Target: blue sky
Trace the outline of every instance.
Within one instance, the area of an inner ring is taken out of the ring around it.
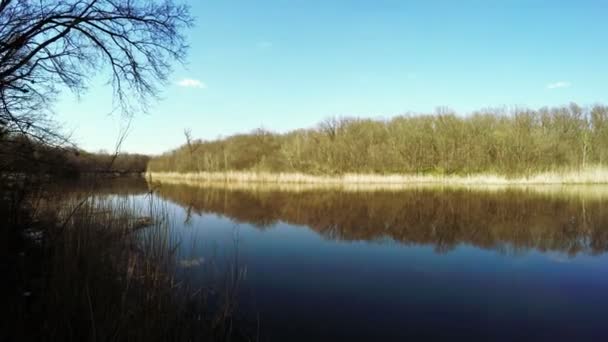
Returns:
[[[196,138],[211,139],[261,127],[280,132],[311,126],[329,116],[389,117],[408,112],[433,112],[437,106],[447,106],[463,113],[486,107],[560,105],[574,101],[582,105],[608,102],[608,19],[608,1],[506,0],[501,1],[295,0],[221,1],[190,0],[197,26],[188,32],[190,48],[187,66],[177,65],[159,101],[151,104],[149,113],[135,115],[123,150],[130,152],[159,153],[183,144],[183,128],[190,128]],[[55,108],[58,118],[80,146],[88,150],[113,149],[120,128],[126,121],[116,114],[109,115],[112,109],[111,94],[103,76],[92,81],[89,91],[78,100],[69,93],[63,93]]]

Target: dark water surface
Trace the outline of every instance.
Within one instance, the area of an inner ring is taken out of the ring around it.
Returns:
[[[509,340],[608,340],[608,188],[536,188],[503,190],[431,189],[427,188],[398,191],[348,191],[330,190],[285,191],[262,189],[248,190],[170,185],[155,186],[154,200],[163,204],[175,226],[173,233],[181,240],[179,252],[182,276],[202,283],[209,270],[235,264],[241,278],[238,300],[241,313],[252,321],[259,321],[261,340],[280,341],[356,340],[399,341],[414,338]],[[140,194],[130,195],[124,186],[110,187],[103,191],[146,201],[147,184],[133,184]]]

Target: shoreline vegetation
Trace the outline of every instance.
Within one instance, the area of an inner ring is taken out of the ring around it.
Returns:
[[[146,172],[187,174],[186,178],[248,182],[342,183],[428,183],[487,184],[608,183],[608,134],[608,106],[598,105],[583,108],[573,103],[565,106],[539,108],[487,109],[463,115],[442,107],[432,114],[408,114],[386,119],[330,118],[311,128],[279,133],[261,129],[208,141],[192,139],[190,130],[185,131],[185,144],[161,155],[150,157]]]
[[[601,200],[608,199],[608,184],[597,185],[581,184],[509,185],[464,185],[427,183],[407,184],[348,184],[288,183],[238,183],[216,182],[204,182],[181,180],[153,180],[147,179],[147,187],[152,191],[162,191],[165,187],[180,186],[201,190],[218,191],[240,191],[250,193],[270,193],[274,192],[292,194],[332,191],[338,193],[358,193],[395,192],[424,191],[437,193],[462,191],[480,193],[494,193],[517,192],[527,195],[537,195],[549,198],[579,198],[587,200]]]
[[[79,191],[67,194],[51,190],[48,195],[37,197],[36,205],[28,212],[20,238],[5,236],[3,252],[12,263],[5,273],[9,281],[0,299],[6,294],[6,309],[13,317],[12,325],[1,325],[3,334],[11,340],[33,340],[44,339],[69,341],[78,340],[175,340],[179,341],[247,339],[233,328],[235,303],[229,301],[232,295],[220,282],[207,284],[211,289],[193,288],[188,282],[178,278],[180,260],[174,249],[181,243],[171,235],[172,223],[167,208],[152,199],[139,203],[128,196],[114,197],[87,191]],[[19,253],[9,252],[14,247]]]
[[[510,176],[488,173],[464,175],[405,174],[354,174],[332,175],[316,175],[300,173],[283,173],[240,171],[218,172],[149,172],[145,173],[146,179],[153,182],[180,184],[238,184],[245,185],[249,184],[266,185],[312,185],[345,187],[354,186],[374,188],[395,188],[419,185],[487,186],[568,185],[587,185],[608,184],[608,167],[600,166],[594,166],[576,170],[568,170],[541,172],[517,176]]]

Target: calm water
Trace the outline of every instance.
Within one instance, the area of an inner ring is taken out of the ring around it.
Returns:
[[[180,242],[181,276],[202,284],[210,272],[224,273],[223,267],[235,265],[242,279],[238,287],[238,303],[243,316],[252,321],[259,321],[262,340],[280,341],[355,340],[403,340],[409,337],[423,338],[512,340],[531,339],[576,340],[607,340],[608,333],[608,188],[540,189],[485,191],[424,189],[366,192],[315,190],[295,192],[263,190],[248,191],[230,189],[163,185],[157,188],[153,200],[164,205],[174,223],[174,235]],[[109,187],[104,191],[145,201],[146,182],[135,182],[129,186]]]

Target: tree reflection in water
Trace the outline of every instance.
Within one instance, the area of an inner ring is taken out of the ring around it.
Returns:
[[[212,213],[222,215],[241,223],[250,223],[261,229],[269,229],[278,222],[307,226],[328,239],[351,241],[383,241],[388,238],[403,244],[433,245],[438,253],[448,252],[460,244],[470,244],[480,248],[497,250],[504,253],[521,253],[531,249],[562,252],[572,256],[579,253],[596,254],[605,252],[608,248],[608,210],[604,209],[608,196],[587,196],[584,192],[546,192],[527,189],[505,189],[498,191],[482,191],[467,189],[443,189],[421,188],[398,191],[341,191],[333,189],[320,189],[300,191],[287,191],[258,188],[247,189],[224,187],[197,187],[182,185],[163,184],[155,187],[158,195],[187,208],[195,214]]]

